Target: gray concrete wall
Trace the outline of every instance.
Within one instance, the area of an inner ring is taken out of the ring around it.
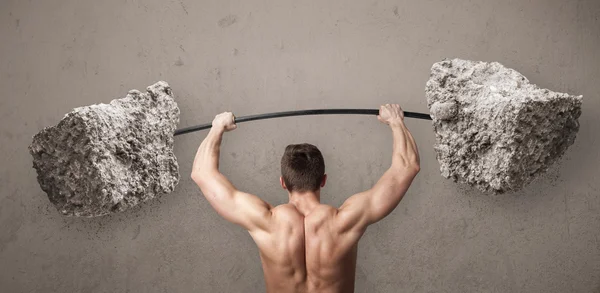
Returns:
[[[0,250],[0,292],[263,292],[262,272],[256,248],[246,231],[220,220],[188,177],[193,157],[206,132],[177,137],[175,150],[181,166],[182,179],[175,192],[122,214],[94,219],[65,218],[58,214],[38,185],[27,148],[33,134],[45,126],[56,124],[69,109],[123,96],[131,88],[141,89],[158,80],[166,80],[173,86],[182,113],[180,127],[211,121],[218,112],[230,110],[239,115],[309,108],[376,108],[383,103],[400,103],[406,110],[427,111],[423,89],[433,63],[447,57],[499,62],[518,70],[543,88],[585,95],[579,138],[557,166],[518,194],[488,196],[441,178],[433,150],[434,135],[429,121],[407,121],[420,147],[423,168],[404,200],[387,219],[369,228],[360,245],[357,275],[357,292],[600,292],[600,159],[598,126],[600,122],[600,4],[597,0],[423,1],[255,1],[149,1],[1,0],[0,5]],[[323,191],[323,202],[339,206],[352,193],[369,188],[390,164],[391,132],[371,116],[329,116],[288,118],[247,123],[225,137],[222,152],[222,170],[240,189],[257,194],[275,205],[285,202],[286,194],[278,186],[279,159],[288,143],[309,142],[322,148],[330,181]]]

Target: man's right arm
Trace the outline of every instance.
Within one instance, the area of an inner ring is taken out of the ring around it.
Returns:
[[[420,169],[419,155],[415,141],[403,121],[404,117],[402,110],[398,105],[386,105],[381,107],[378,119],[382,122],[389,125],[393,134],[393,153],[391,166],[371,189],[354,195],[347,199],[339,209],[336,216],[339,229],[343,232],[350,231],[364,232],[367,226],[381,220],[393,211],[402,199]]]

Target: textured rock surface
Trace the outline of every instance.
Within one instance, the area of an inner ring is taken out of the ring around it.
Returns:
[[[523,75],[496,62],[489,63],[455,59],[438,62],[432,66],[430,78],[426,86],[426,95],[436,134],[435,148],[442,175],[455,181],[473,185],[484,191],[504,192],[518,190],[531,181],[557,160],[574,141],[579,128],[578,119],[581,113],[582,97],[559,93],[540,88],[530,83]]]
[[[33,141],[29,148],[33,158],[33,166],[37,171],[39,184],[59,211],[66,215],[93,217],[124,210],[163,193],[170,193],[179,181],[178,165],[173,152],[173,133],[179,121],[179,111],[169,86],[166,82],[161,81],[147,88],[147,94],[132,89],[125,98],[112,100],[109,104],[102,104],[76,108],[65,116],[56,126],[46,128],[33,137]]]

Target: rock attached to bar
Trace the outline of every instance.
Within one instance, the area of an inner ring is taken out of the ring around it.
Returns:
[[[171,89],[166,82],[161,81],[148,87],[146,94],[136,90],[130,91],[125,98],[112,100],[109,104],[101,104],[76,108],[65,116],[56,126],[48,127],[35,135],[29,149],[33,159],[33,166],[37,171],[39,184],[59,211],[64,215],[90,217],[105,215],[114,212],[122,211],[162,194],[173,191],[179,180],[178,165],[173,150],[173,134],[179,121],[179,109],[173,98]]]
[[[582,96],[575,96],[539,88],[518,72],[495,62],[491,63],[454,59],[439,62],[432,65],[430,78],[426,85],[427,102],[432,116],[436,139],[435,149],[442,176],[477,187],[481,190],[499,193],[518,190],[530,182],[560,158],[574,141],[579,128],[578,118],[581,114]]]

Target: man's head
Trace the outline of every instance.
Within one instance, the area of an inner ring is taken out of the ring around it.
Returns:
[[[316,191],[325,185],[326,178],[324,160],[322,154],[316,146],[306,143],[302,144],[292,144],[287,146],[281,160],[281,176],[280,180],[283,188],[287,189],[290,193],[294,191],[299,192]]]

